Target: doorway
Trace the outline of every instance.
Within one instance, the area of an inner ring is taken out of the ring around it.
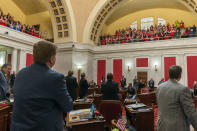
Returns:
[[[147,83],[147,72],[137,72],[137,79],[139,80],[143,79],[142,80],[145,84],[146,87]]]

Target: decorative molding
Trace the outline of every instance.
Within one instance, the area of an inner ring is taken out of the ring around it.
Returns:
[[[136,55],[140,55],[140,56],[142,55],[138,53],[142,51],[151,51],[151,54],[158,54],[158,52],[161,53],[160,50],[166,50],[166,52],[163,52],[164,55],[169,54],[173,54],[171,53],[177,54],[177,52],[168,52],[172,49],[184,49],[184,50],[184,52],[178,52],[178,54],[182,54],[188,52],[185,49],[193,48],[197,48],[197,38],[189,38],[185,39],[177,39],[160,41],[144,42],[135,43],[121,44],[111,45],[103,46],[99,46],[87,44],[71,43],[62,44],[58,45],[59,50],[61,50],[61,51],[70,49],[71,51],[73,44],[74,46],[75,51],[82,52],[88,52],[94,54],[103,55],[110,54],[114,53],[122,53],[123,57],[126,53],[130,54],[131,52],[135,54]],[[115,54],[114,55],[113,57],[117,57],[116,56]],[[192,52],[190,51],[189,51],[190,53]],[[117,55],[120,56],[120,55],[121,54]]]
[[[73,41],[73,39],[76,40],[76,28],[75,21],[73,15],[71,4],[66,0],[46,0],[51,17],[51,19],[53,27],[53,31],[55,43],[59,43],[67,41]],[[69,9],[68,7],[69,5]],[[74,28],[74,32],[73,30]]]

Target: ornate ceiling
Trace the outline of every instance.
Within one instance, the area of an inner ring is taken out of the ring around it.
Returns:
[[[121,17],[125,17],[124,16],[134,12],[146,9],[155,8],[174,8],[184,10],[188,10],[185,6],[176,0],[128,0],[128,1],[124,3],[117,9],[115,10],[117,11],[113,12],[113,15],[112,13],[108,19],[107,18],[106,24],[109,24],[118,19]]]

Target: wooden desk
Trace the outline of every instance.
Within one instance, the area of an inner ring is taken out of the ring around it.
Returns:
[[[98,94],[94,95],[88,95],[87,98],[94,99],[94,103],[93,101],[94,105],[95,103],[96,109],[99,109],[99,105],[101,100],[102,100],[102,94]]]
[[[74,122],[69,121],[69,112],[67,115],[67,120],[66,127],[71,127],[72,129],[69,128],[69,131],[73,131],[71,130],[76,131],[104,131],[104,128],[105,120],[99,120],[95,119],[82,121]]]
[[[128,107],[128,105],[125,106],[125,107],[128,120],[132,121],[131,122],[135,127],[137,131],[154,131],[154,112],[152,108],[151,107],[149,111],[144,111],[134,110]]]
[[[0,106],[0,131],[9,131],[10,127],[11,118],[12,112],[12,105],[9,105],[9,104],[5,106]]]
[[[94,100],[92,99],[88,99],[85,101],[80,101],[78,102],[74,101],[73,104],[73,109],[76,110],[81,109],[85,109],[90,108],[93,103]]]

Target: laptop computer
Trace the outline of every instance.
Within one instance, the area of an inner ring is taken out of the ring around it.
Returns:
[[[92,119],[94,115],[95,105],[93,103],[90,109],[89,114],[87,114],[79,115],[80,119]]]

